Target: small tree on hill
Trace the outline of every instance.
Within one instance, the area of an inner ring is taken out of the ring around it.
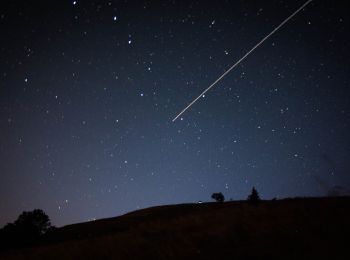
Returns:
[[[39,236],[44,234],[49,229],[51,225],[50,220],[48,216],[43,210],[39,209],[35,209],[35,210],[27,212],[25,211],[22,213],[14,223],[15,226],[23,232],[29,235],[34,236]]]
[[[224,195],[220,192],[218,193],[213,193],[211,197],[213,199],[217,201],[218,202],[223,202],[225,200]]]
[[[14,223],[7,224],[4,228],[0,229],[0,248],[13,247],[18,247],[26,245],[31,245],[37,243],[43,236],[51,227],[50,219],[42,209],[36,209],[32,211],[24,211],[18,218]]]
[[[256,189],[254,188],[256,187],[253,187],[251,193],[248,197],[247,200],[253,204],[255,204],[259,203],[260,199],[259,195]]]

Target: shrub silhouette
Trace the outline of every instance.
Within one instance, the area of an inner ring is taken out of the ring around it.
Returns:
[[[225,200],[224,195],[220,192],[218,193],[213,193],[211,197],[213,199],[217,201],[218,202],[223,202]]]
[[[253,187],[251,193],[248,197],[247,199],[250,203],[254,204],[258,204],[260,200],[260,198],[258,193],[256,189],[254,188],[256,187]]]
[[[38,242],[42,237],[51,227],[50,219],[42,209],[37,209],[28,212],[24,211],[14,223],[8,223],[4,228],[0,230],[0,235],[1,247],[16,247],[26,245],[34,244]]]
[[[44,234],[49,229],[51,225],[49,217],[47,216],[43,210],[39,209],[35,209],[35,210],[27,212],[25,211],[22,213],[14,223],[15,226],[23,232],[29,235],[34,236],[39,236]]]

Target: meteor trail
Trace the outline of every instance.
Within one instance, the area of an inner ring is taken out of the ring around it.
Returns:
[[[179,117],[189,108],[201,97],[208,91],[213,87],[225,76],[232,70],[240,63],[251,53],[280,28],[292,18],[305,7],[313,0],[308,0],[300,7],[293,13],[280,24],[272,31],[259,42],[241,58],[233,65],[226,71],[216,80],[188,105],[172,120],[173,122]]]

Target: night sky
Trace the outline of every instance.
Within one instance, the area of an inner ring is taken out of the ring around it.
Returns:
[[[222,192],[227,199],[245,199],[254,185],[263,199],[309,196],[324,196],[330,193],[349,194],[350,116],[349,20],[347,1],[315,0],[278,31],[177,120],[171,121],[180,111],[267,34],[305,2],[300,0],[174,1],[0,1],[0,226],[15,220],[23,210],[43,209],[57,226],[118,215],[141,208],[157,205],[209,201],[212,192]]]

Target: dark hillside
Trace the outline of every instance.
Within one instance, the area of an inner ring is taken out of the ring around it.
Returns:
[[[350,232],[350,198],[302,198],[271,201],[263,201],[256,206],[244,201],[218,203],[186,204],[154,207],[129,213],[119,217],[66,226],[58,229],[48,237],[48,244],[25,249],[3,253],[2,257],[6,259],[163,259],[181,259],[185,258],[204,259],[243,259],[253,257],[267,257],[267,259],[298,259],[305,258],[312,259],[316,258],[331,259],[349,259],[348,246],[348,239]]]

